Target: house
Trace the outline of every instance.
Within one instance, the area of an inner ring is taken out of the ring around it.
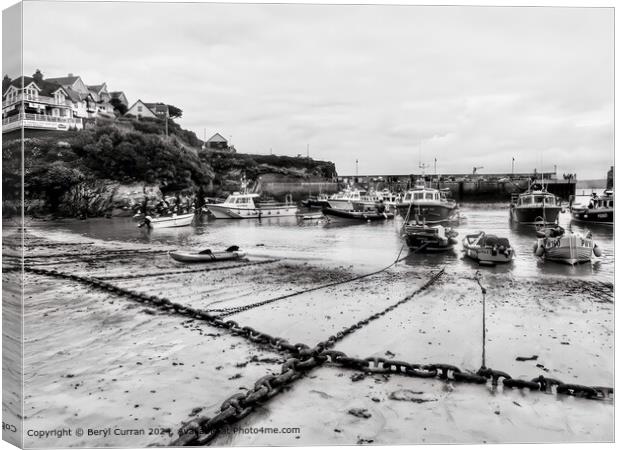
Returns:
[[[167,105],[163,103],[145,103],[145,105],[150,108],[149,109],[155,113],[158,118],[163,119],[169,117],[169,109]]]
[[[22,76],[10,82],[2,94],[3,105],[2,114],[3,133],[23,127],[33,129],[67,130],[73,128],[81,129],[83,125],[81,119],[73,116],[73,103],[67,90],[61,85],[37,78]]]
[[[158,118],[157,114],[148,107],[145,103],[138,99],[127,111],[125,114],[127,116],[134,116],[138,118],[145,118],[143,117],[152,118]]]
[[[126,115],[131,115],[140,118],[144,117],[153,118],[166,119],[169,115],[169,110],[167,105],[163,103],[146,103],[140,100],[138,100],[127,110]]]
[[[65,77],[48,78],[45,80],[63,86],[66,90],[71,89],[75,94],[71,97],[82,104],[75,104],[74,111],[78,117],[87,118],[103,117],[114,118],[114,106],[110,103],[111,97],[107,90],[107,86],[105,82],[97,85],[86,85],[80,76],[76,76],[70,73]]]
[[[226,150],[229,148],[227,139],[225,139],[221,134],[217,133],[210,138],[206,141],[205,146],[206,149]]]

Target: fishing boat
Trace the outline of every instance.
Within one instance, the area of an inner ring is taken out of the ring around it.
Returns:
[[[566,231],[560,226],[551,228],[539,228],[537,231],[537,240],[534,246],[534,251],[535,255],[546,260],[566,263],[572,265],[591,261],[593,255],[599,257],[602,255],[602,250],[593,240],[590,232],[585,234]]]
[[[464,249],[465,255],[483,265],[493,265],[499,263],[506,263],[511,262],[514,258],[515,254],[507,238],[503,238],[492,235],[488,235],[481,230],[480,232],[466,236],[462,242]]]
[[[189,226],[192,222],[194,217],[194,213],[187,214],[180,214],[182,215],[172,214],[171,216],[167,216],[154,218],[148,215],[144,219],[137,227],[143,227],[145,226],[150,229],[154,229],[167,228]]]
[[[416,183],[413,189],[406,192],[402,200],[396,206],[401,216],[407,219],[409,217],[417,217],[419,221],[423,221],[428,224],[440,223],[449,221],[458,211],[458,207],[455,201],[447,198],[445,194],[434,188],[426,187],[423,179],[419,179]]]
[[[287,202],[281,203],[270,201],[259,201],[260,195],[256,193],[246,193],[235,192],[228,196],[224,202],[220,203],[205,205],[213,216],[217,219],[244,219],[295,216],[298,212],[298,207],[291,201],[290,196],[287,196]]]
[[[612,225],[614,221],[614,194],[612,189],[606,189],[601,196],[594,193],[591,195],[586,204],[572,203],[570,208],[572,220],[576,221],[597,224],[608,224]]]
[[[440,251],[446,251],[451,249],[458,242],[455,238],[459,234],[451,228],[440,225],[430,225],[415,223],[411,223],[404,226],[404,236],[408,247],[414,250],[418,250],[431,252]]]
[[[557,223],[559,214],[562,209],[561,200],[553,194],[548,192],[542,184],[534,183],[525,192],[512,195],[510,207],[510,218],[514,223],[525,224],[540,224],[544,225]]]
[[[379,221],[386,220],[394,218],[394,214],[389,212],[379,212],[378,210],[372,211],[361,211],[345,210],[333,208],[324,208],[323,213],[330,222],[351,222],[356,221],[360,222]]]
[[[170,257],[177,261],[187,263],[210,262],[232,260],[243,258],[246,255],[245,252],[240,251],[238,246],[232,246],[224,251],[217,252],[213,252],[209,249],[198,252],[178,251],[169,252]]]

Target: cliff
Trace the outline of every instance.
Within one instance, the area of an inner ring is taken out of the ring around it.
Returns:
[[[151,206],[165,198],[201,205],[204,196],[222,196],[239,189],[243,174],[251,182],[257,181],[261,175],[270,174],[296,180],[324,179],[335,176],[334,163],[282,156],[257,155],[201,150],[202,143],[193,132],[184,130],[170,119],[168,126],[168,137],[164,134],[165,122],[158,120],[120,118],[116,120],[99,121],[94,126],[82,131],[60,132],[26,132],[23,143],[25,176],[24,189],[26,214],[36,216],[47,215],[73,217],[131,214],[145,205]],[[5,135],[3,142],[3,212],[5,216],[17,213],[20,179],[20,155],[22,142],[19,135]]]

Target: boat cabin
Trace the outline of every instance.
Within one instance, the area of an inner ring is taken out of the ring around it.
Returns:
[[[403,202],[407,202],[419,200],[439,201],[446,200],[445,194],[435,189],[429,188],[422,188],[408,191],[403,198]]]
[[[521,194],[513,195],[512,199],[512,203],[516,206],[561,206],[561,200],[553,194],[543,191],[534,191],[532,192],[526,192]]]
[[[224,204],[229,205],[233,205],[238,208],[254,208],[254,199],[258,198],[260,194],[242,194],[238,192],[233,192],[233,194],[229,195],[224,202]]]

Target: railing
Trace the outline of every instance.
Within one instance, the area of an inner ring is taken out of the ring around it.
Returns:
[[[73,124],[77,124],[81,123],[81,119],[77,118],[60,117],[38,114],[34,114],[26,113],[8,117],[3,119],[2,124],[4,125],[21,120],[33,121],[48,122],[62,123]]]
[[[3,107],[11,105],[22,101],[27,102],[31,102],[47,104],[57,106],[69,106],[68,99],[61,103],[58,103],[55,97],[38,96],[19,94],[11,100],[7,100],[3,101]]]

